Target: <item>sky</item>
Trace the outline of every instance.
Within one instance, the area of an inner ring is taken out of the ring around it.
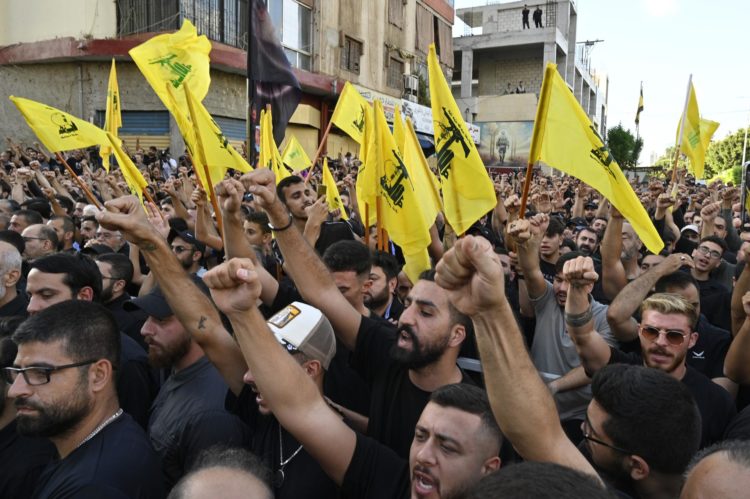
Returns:
[[[591,69],[609,76],[608,123],[610,128],[620,123],[635,134],[634,120],[638,102],[639,84],[643,81],[644,107],[640,121],[640,134],[645,144],[638,164],[649,165],[653,155],[660,156],[668,146],[674,146],[677,127],[684,106],[688,79],[691,73],[702,118],[721,122],[713,139],[720,139],[748,125],[750,119],[750,39],[747,35],[750,2],[737,0],[575,0],[578,16],[577,41],[603,39],[591,51]],[[488,0],[455,0],[456,9],[486,4]],[[457,18],[454,34],[463,34],[463,24]],[[529,6],[538,4],[529,0]]]

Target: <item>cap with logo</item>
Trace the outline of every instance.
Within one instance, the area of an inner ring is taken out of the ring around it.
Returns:
[[[336,352],[336,342],[332,326],[323,313],[319,310],[309,305],[299,302],[293,302],[270,318],[267,323],[279,342],[290,352],[301,352],[311,359],[319,361],[326,371]]]

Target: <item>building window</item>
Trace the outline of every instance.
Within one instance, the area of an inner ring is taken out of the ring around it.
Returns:
[[[278,37],[292,66],[305,70],[311,70],[312,52],[312,11],[310,7],[295,0],[268,0],[268,8],[273,24],[276,28]]]
[[[345,35],[341,55],[341,68],[354,73],[359,74],[360,70],[360,58],[362,54],[362,43]]]
[[[397,89],[401,91],[403,85],[404,63],[397,59],[391,57],[389,60],[389,65],[387,69],[387,86],[391,88]]]
[[[388,0],[388,22],[398,27],[403,27],[403,0]]]

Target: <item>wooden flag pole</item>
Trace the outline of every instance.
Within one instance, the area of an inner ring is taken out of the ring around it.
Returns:
[[[321,155],[327,141],[327,138],[331,129],[333,123],[330,119],[328,125],[325,131],[320,144],[316,152],[311,165],[308,170],[308,174],[305,180],[305,184],[308,183],[315,169],[317,162]]]
[[[74,179],[82,190],[91,203],[95,205],[99,210],[104,210],[104,207],[88,188],[75,172],[64,159],[60,152],[55,153],[57,159],[63,164],[68,172]]]

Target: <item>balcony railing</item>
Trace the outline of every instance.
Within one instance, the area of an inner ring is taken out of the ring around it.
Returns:
[[[247,46],[248,17],[248,0],[117,0],[118,18],[118,36],[123,36],[148,32],[169,31],[179,29],[184,19],[189,19],[197,28],[199,33],[206,35],[209,39],[246,50]]]

